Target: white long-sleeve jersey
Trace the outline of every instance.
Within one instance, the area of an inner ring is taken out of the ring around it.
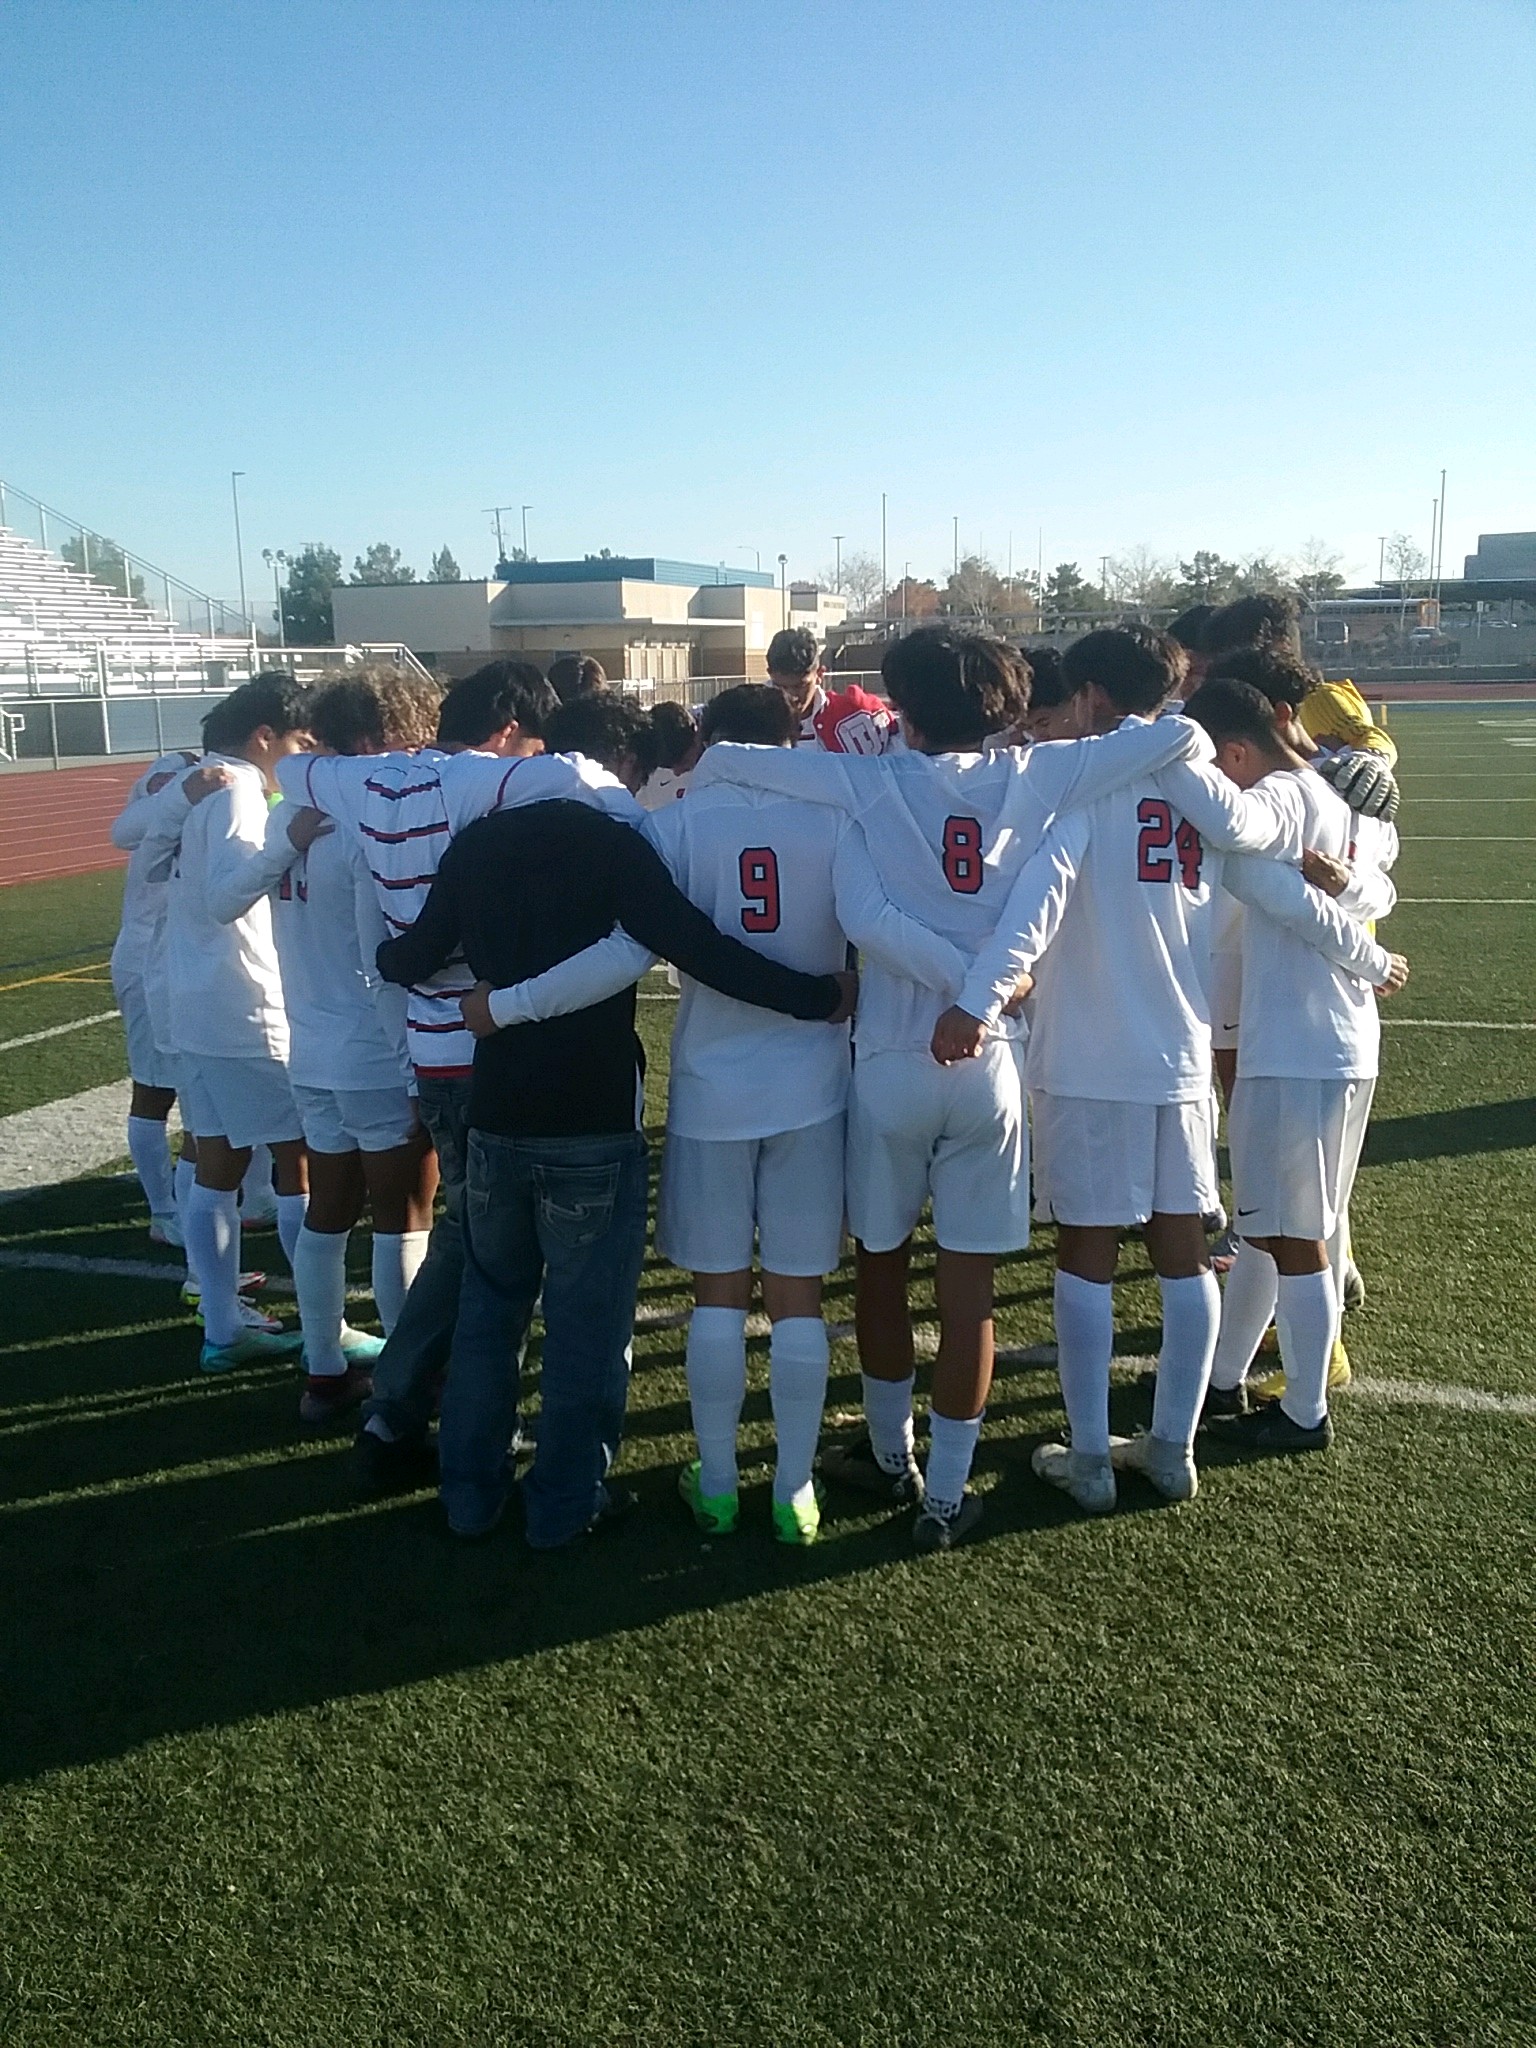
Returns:
[[[407,929],[421,912],[445,849],[454,835],[476,818],[527,802],[564,798],[586,801],[637,823],[644,815],[619,780],[582,756],[543,755],[504,757],[471,751],[453,754],[425,749],[421,753],[350,757],[299,755],[278,764],[278,781],[285,795],[324,812],[361,845],[391,936]],[[473,1068],[474,1040],[462,1023],[458,1000],[474,983],[461,958],[407,992],[407,1032],[412,1062],[422,1074],[466,1076]]]
[[[174,778],[185,775],[197,764],[197,754],[177,750],[159,757],[136,779],[109,833],[115,847],[130,854],[124,885],[120,927],[110,961],[116,977],[143,977],[151,971],[154,958],[163,944],[166,890],[172,857],[161,842],[144,843],[159,810],[155,799]]]
[[[268,803],[262,773],[244,760],[213,754],[204,758],[232,770],[232,783],[189,809],[178,781],[160,793],[161,818],[152,835],[178,834],[179,842],[167,890],[166,964],[171,1026],[179,1052],[225,1057],[288,1057],[289,1032],[268,894],[296,856],[291,844],[267,844]]]
[[[294,1084],[325,1089],[386,1089],[404,1085],[409,1073],[402,1009],[375,971],[376,948],[390,935],[360,846],[353,837],[333,829],[291,860],[272,895],[272,921],[290,1032],[289,1075]],[[296,807],[286,800],[270,812],[266,837],[276,854],[287,841],[287,827]]]
[[[1177,760],[1211,757],[1211,745],[1202,730],[1183,718],[1169,718],[1100,737],[982,753],[929,755],[903,751],[873,758],[726,745],[710,747],[696,768],[689,803],[714,780],[835,804],[859,822],[883,888],[894,906],[953,943],[969,967],[990,937],[1022,867],[1035,854],[1053,817]],[[948,995],[872,956],[863,975],[856,1035],[861,1054],[927,1046]],[[1006,1020],[996,1028],[1013,1035]]]

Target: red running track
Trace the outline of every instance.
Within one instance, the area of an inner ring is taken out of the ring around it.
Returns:
[[[0,775],[0,887],[37,880],[66,877],[126,864],[127,857],[110,842],[109,827],[145,764],[143,760],[126,760],[97,766]]]

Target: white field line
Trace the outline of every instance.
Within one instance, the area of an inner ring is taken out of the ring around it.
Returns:
[[[1413,799],[1414,805],[1424,805],[1434,803],[1443,803],[1465,805],[1480,803],[1505,805],[1523,802],[1527,803],[1536,802],[1536,796],[1486,797],[1482,798],[1454,796],[1438,797],[1418,796]]]
[[[1404,835],[1402,843],[1515,843],[1536,844],[1536,835],[1415,835]]]
[[[1383,1016],[1380,1021],[1383,1027],[1512,1032],[1536,1031],[1536,1022],[1494,1022],[1467,1020],[1443,1020],[1388,1016]]]
[[[120,1016],[120,1011],[114,1008],[63,1024],[0,1042],[0,1054],[40,1042],[62,1036]]]
[[[1531,906],[1536,905],[1536,897],[1514,898],[1451,898],[1433,897],[1421,898],[1401,896],[1397,900],[1397,907],[1408,905],[1456,905]]]
[[[126,1078],[0,1118],[0,1201],[85,1175],[122,1156],[127,1148],[126,1119],[131,1093],[131,1082]]]

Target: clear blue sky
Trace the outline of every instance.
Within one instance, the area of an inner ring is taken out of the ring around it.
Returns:
[[[833,533],[877,550],[880,491],[888,491],[891,575],[946,571],[956,513],[964,546],[1052,562],[1133,548],[1293,551],[1314,534],[1338,547],[1351,574],[1374,573],[1379,532],[1426,532],[1441,465],[1449,467],[1448,568],[1484,529],[1536,528],[1536,11],[1527,0],[1052,0],[691,0],[431,0],[262,0],[10,0],[0,24],[0,473],[220,595],[235,588],[227,472],[240,467],[252,588],[262,545],[398,543],[417,568],[446,540],[467,572],[488,569],[494,550],[482,506],[528,502],[531,548],[545,559],[603,548],[737,562],[788,552],[792,575],[831,560]]]

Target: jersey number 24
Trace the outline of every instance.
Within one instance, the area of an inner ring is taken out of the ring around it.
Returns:
[[[1199,888],[1203,855],[1203,844],[1196,830],[1185,820],[1176,818],[1168,801],[1148,796],[1139,803],[1137,816],[1141,829],[1138,839],[1137,877],[1142,882],[1171,883],[1176,863],[1184,887],[1193,892]]]

